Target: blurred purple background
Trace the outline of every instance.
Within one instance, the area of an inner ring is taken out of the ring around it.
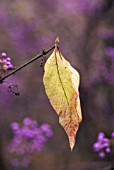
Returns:
[[[11,57],[13,65],[17,67],[30,59],[42,51],[42,48],[48,49],[54,45],[54,41],[58,35],[60,39],[60,50],[63,55],[71,64],[74,68],[78,70],[81,76],[80,93],[83,117],[83,121],[80,126],[77,136],[76,145],[72,153],[70,150],[67,137],[63,129],[59,124],[57,115],[51,106],[45,93],[43,83],[43,74],[44,70],[40,66],[41,61],[40,59],[31,64],[6,80],[8,82],[13,82],[18,84],[20,92],[20,96],[16,96],[7,92],[7,83],[0,84],[0,92],[1,96],[0,105],[0,165],[0,170],[13,170],[13,167],[9,164],[10,156],[7,151],[7,147],[11,141],[12,137],[10,126],[10,122],[21,122],[25,117],[29,117],[37,121],[39,125],[46,123],[50,125],[53,131],[53,136],[47,143],[43,151],[38,155],[34,156],[29,170],[66,170],[95,169],[106,166],[108,170],[108,161],[110,164],[110,160],[108,156],[103,159],[103,161],[99,160],[97,155],[93,151],[93,144],[96,140],[98,132],[103,131],[108,137],[114,129],[114,60],[114,0],[61,0],[56,1],[42,0],[22,0],[8,1],[0,0],[0,53],[5,52]]]

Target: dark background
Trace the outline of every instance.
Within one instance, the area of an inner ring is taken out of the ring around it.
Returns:
[[[106,49],[114,46],[114,5],[113,0],[59,0],[55,1],[43,0],[0,0],[0,53],[5,52],[12,58],[13,64],[17,67],[30,59],[42,51],[42,48],[48,49],[54,45],[54,41],[58,35],[60,39],[60,50],[64,57],[70,62],[73,67],[79,71],[81,77],[80,92],[81,104],[83,117],[83,121],[80,126],[77,136],[75,149],[71,152],[70,150],[67,137],[63,129],[59,124],[57,115],[51,106],[45,93],[43,83],[43,75],[44,69],[40,65],[41,61],[40,59],[31,64],[6,80],[8,82],[13,82],[18,84],[20,93],[20,96],[16,96],[7,92],[7,83],[0,84],[0,93],[1,97],[0,104],[0,151],[1,167],[0,169],[14,170],[10,165],[10,156],[7,151],[7,147],[12,138],[10,127],[10,123],[14,121],[22,122],[23,118],[28,117],[37,120],[39,124],[48,123],[52,128],[54,134],[53,136],[46,145],[43,151],[38,155],[34,156],[33,161],[28,169],[33,170],[41,169],[46,170],[62,170],[97,169],[100,167],[108,166],[110,162],[109,156],[100,161],[98,157],[93,151],[93,144],[96,140],[99,131],[103,131],[109,138],[112,131],[114,131],[114,78],[114,52],[112,53],[113,57],[108,56]]]

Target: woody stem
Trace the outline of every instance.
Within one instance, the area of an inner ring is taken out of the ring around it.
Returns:
[[[31,63],[40,58],[47,54],[55,48],[55,46],[51,47],[49,50],[45,51],[47,50],[42,50],[42,53],[41,53],[37,55],[33,58],[31,59],[27,62],[23,64],[8,74],[0,79],[0,83],[4,82],[2,81],[4,80],[8,77],[12,75],[17,72]]]

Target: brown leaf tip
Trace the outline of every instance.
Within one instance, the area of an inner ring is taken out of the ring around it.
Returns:
[[[69,143],[71,151],[72,151],[75,145],[75,136],[68,136],[69,140]]]
[[[57,47],[59,43],[59,37],[57,37],[55,41],[55,47]]]

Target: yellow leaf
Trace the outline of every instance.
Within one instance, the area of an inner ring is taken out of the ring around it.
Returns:
[[[57,113],[59,117],[59,123],[61,124],[68,136],[71,150],[72,150],[75,144],[75,140],[77,131],[79,127],[79,123],[81,122],[82,118],[80,104],[79,94],[78,90],[80,78],[79,74],[61,54],[58,47],[56,47],[51,55],[48,59],[45,65],[44,69],[45,71],[43,79],[44,84],[46,93],[49,99],[51,104]]]

